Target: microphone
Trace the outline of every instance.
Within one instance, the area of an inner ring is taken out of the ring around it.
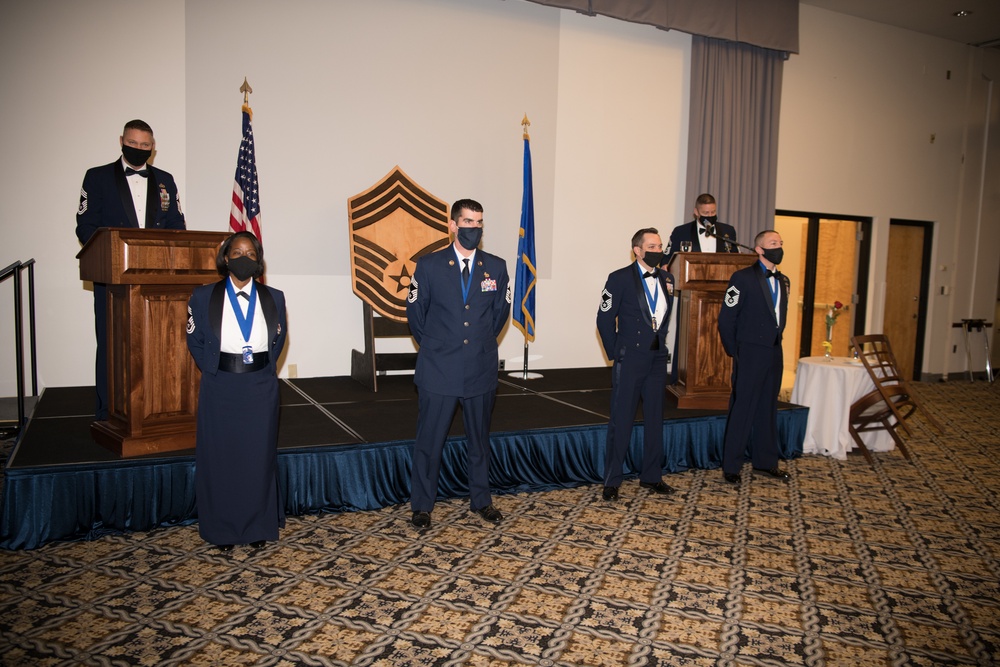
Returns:
[[[721,239],[715,232],[714,225],[710,228],[707,228],[707,234],[724,243],[727,252],[729,251],[731,246],[736,246],[737,248],[744,249],[750,252],[757,253],[753,248],[740,243],[734,239],[730,239],[727,232]]]

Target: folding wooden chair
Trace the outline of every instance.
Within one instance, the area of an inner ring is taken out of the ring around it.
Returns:
[[[918,410],[937,431],[944,432],[943,427],[918,401],[898,371],[896,361],[887,338],[884,334],[851,337],[851,341],[875,386],[875,390],[861,398],[852,405],[849,418],[849,431],[870,464],[870,454],[861,441],[859,432],[879,430],[887,430],[907,459],[909,454],[896,430],[901,426],[907,435],[912,437],[912,432],[906,421]]]
[[[896,398],[906,393],[906,388],[900,385],[885,385],[884,392],[876,389],[854,402],[849,410],[849,431],[854,441],[869,464],[874,464],[871,455],[860,436],[860,433],[881,430],[887,431],[906,459],[910,460],[910,455],[902,439],[897,432],[897,428],[905,423],[896,419],[896,413],[891,406]],[[916,406],[901,406],[901,410],[907,410],[904,420]],[[890,398],[887,402],[885,397],[887,393]]]

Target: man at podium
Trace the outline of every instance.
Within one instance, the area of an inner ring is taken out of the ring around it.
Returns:
[[[84,176],[76,222],[76,233],[81,243],[85,244],[100,227],[184,229],[185,223],[175,182],[171,174],[147,164],[156,148],[152,128],[142,120],[132,120],[125,124],[120,141],[122,157],[109,164],[89,169]],[[107,420],[107,307],[106,285],[95,283],[94,290],[97,349],[95,373],[96,401],[95,417],[98,422]]]
[[[718,222],[716,198],[708,192],[698,196],[694,210],[694,220],[677,226],[673,229],[669,241],[664,264],[668,264],[676,252],[739,252],[739,248],[735,245],[736,232],[734,227],[725,223]]]
[[[718,222],[716,198],[708,192],[697,196],[693,221],[676,226],[671,233],[663,264],[665,268],[677,252],[726,252],[739,253],[739,247],[735,244],[736,232],[734,226]],[[669,384],[676,384],[678,377],[678,359],[675,354],[671,367]],[[678,350],[679,328],[676,322],[672,322],[674,333],[674,350]],[[735,243],[730,243],[726,239],[730,239]]]

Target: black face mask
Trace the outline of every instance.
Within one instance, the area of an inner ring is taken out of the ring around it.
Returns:
[[[663,252],[646,251],[642,259],[647,266],[653,268],[657,268],[662,263],[664,256]]]
[[[140,149],[122,144],[122,153],[126,161],[131,165],[135,167],[140,167],[146,163],[151,156],[152,152],[153,151]]]
[[[229,272],[237,279],[241,281],[245,281],[256,275],[260,266],[259,262],[245,255],[228,260],[228,266]]]
[[[465,249],[470,251],[477,248],[482,238],[483,231],[483,227],[459,227],[457,233],[457,239],[460,245]]]
[[[712,226],[716,224],[718,217],[716,214],[711,216],[700,216],[700,222],[704,225]]]
[[[763,258],[775,265],[780,264],[783,258],[783,248],[779,247],[777,248],[771,248],[763,250]]]

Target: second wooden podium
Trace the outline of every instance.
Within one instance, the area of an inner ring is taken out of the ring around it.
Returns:
[[[108,421],[94,422],[90,431],[97,442],[124,457],[193,448],[195,444],[196,412],[200,374],[186,347],[187,303],[194,286],[220,280],[215,261],[219,246],[230,233],[126,228],[100,228],[78,254],[81,279],[107,284]]]
[[[757,261],[757,254],[707,253],[676,253],[670,262],[669,270],[674,276],[675,288],[681,292],[677,324],[679,333],[674,363],[678,364],[678,381],[667,387],[680,408],[728,410],[731,387],[732,362],[724,350],[717,326],[718,318],[729,279],[734,272]]]

